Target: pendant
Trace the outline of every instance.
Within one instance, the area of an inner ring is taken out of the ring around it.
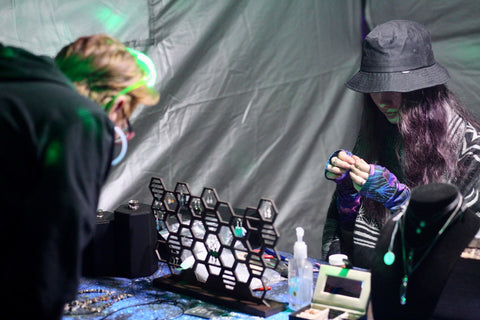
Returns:
[[[408,282],[408,275],[404,275],[400,288],[400,304],[402,305],[406,305],[406,298]]]
[[[391,251],[389,251],[385,253],[384,257],[383,261],[384,260],[385,265],[389,266],[393,264],[395,260],[395,254]]]

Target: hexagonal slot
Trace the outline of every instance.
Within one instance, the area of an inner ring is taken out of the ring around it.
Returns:
[[[263,240],[261,236],[261,233],[257,231],[251,231],[253,232],[248,232],[246,236],[247,246],[251,248],[252,249],[257,249],[262,247]]]
[[[170,214],[165,217],[165,224],[170,233],[177,233],[177,232],[179,228],[179,222],[177,216],[174,214]]]
[[[277,231],[273,225],[268,224],[264,224],[262,229],[261,230],[261,235],[263,242],[266,246],[271,248],[275,246],[276,243],[279,236],[278,232]]]
[[[216,211],[217,213],[218,218],[221,222],[225,224],[229,224],[233,216],[233,210],[228,202],[218,202]]]
[[[264,284],[260,277],[252,277],[249,284],[249,287],[252,292],[253,293],[258,296],[262,296],[265,295],[265,291],[257,291],[255,290],[264,287]]]
[[[220,238],[220,242],[225,246],[231,246],[233,239],[233,234],[231,230],[228,226],[223,226],[219,228],[221,229],[220,230],[219,234]]]
[[[203,220],[209,232],[216,233],[218,230],[219,225],[219,221],[217,215],[213,212],[215,211],[209,210],[207,208],[207,210],[204,215]]]
[[[252,275],[261,276],[263,275],[265,268],[265,266],[263,261],[259,256],[251,254],[248,259],[247,265],[249,270]]]
[[[238,263],[235,268],[234,271],[234,273],[238,281],[238,282],[247,283],[247,282],[249,279],[250,275],[247,267],[246,264],[242,263]]]
[[[178,182],[174,190],[177,196],[180,206],[184,206],[188,203],[190,196],[191,193],[187,184],[186,183],[182,183]]]
[[[177,199],[174,194],[175,193],[169,192],[167,192],[164,194],[163,201],[166,211],[167,210],[171,212],[176,212],[178,208],[178,203]]]
[[[180,230],[179,235],[180,233],[180,239],[182,246],[187,248],[191,248],[193,243],[193,237],[191,232],[190,229],[183,227]]]
[[[181,246],[181,242],[177,235],[175,234],[170,233],[167,240],[169,250],[172,255],[179,255],[180,252],[182,248]]]
[[[235,217],[232,219],[232,223],[230,226],[231,230],[233,230],[233,232],[234,236],[238,238],[242,238],[246,236],[247,232],[246,224],[241,217]]]
[[[190,261],[193,254],[191,250],[184,249],[181,253],[181,261],[182,263],[188,260],[189,261]],[[191,267],[193,268],[194,266],[192,263]]]
[[[277,213],[277,211],[275,207],[273,202],[271,200],[263,199],[259,202],[258,211],[262,220],[268,222],[273,222]]]
[[[156,219],[156,226],[158,233],[162,238],[166,238],[166,235],[168,235],[168,231],[167,229],[164,221],[159,219]]]
[[[207,237],[206,241],[206,245],[208,252],[209,257],[208,262],[210,264],[219,265],[219,259],[221,252],[222,248],[217,236],[213,234],[209,234]]]
[[[195,243],[193,247],[193,251],[194,255],[196,258],[196,260],[203,261],[205,261],[207,257],[208,253],[207,248],[206,248],[204,243],[202,242],[195,241]]]
[[[160,241],[160,240],[156,242],[155,249],[155,253],[159,261],[163,262],[167,262],[169,254],[168,253],[168,245],[166,241]]]
[[[176,255],[171,255],[169,259],[169,263],[170,271],[175,274],[178,274],[182,271],[178,270],[178,269],[180,265],[181,261],[180,257]]]
[[[189,226],[191,223],[193,217],[190,210],[186,207],[179,207],[179,209],[177,215],[179,219],[180,223],[181,223],[186,226]]]
[[[155,199],[152,203],[151,207],[155,218],[156,226],[158,232],[164,231],[165,227],[164,219],[165,211],[163,204],[161,201]]]
[[[283,264],[283,261],[280,259],[276,259],[264,258],[262,255],[263,266],[264,264],[265,268],[271,269],[275,269],[281,264]],[[279,257],[281,256],[276,248],[267,246],[264,248],[267,248],[271,250],[269,251],[274,253],[272,255],[275,257]]]
[[[189,207],[191,212],[194,217],[201,217],[203,212],[205,211],[205,208],[202,201],[201,202],[201,198],[196,197],[192,197],[190,203]]]
[[[205,264],[201,263],[198,263],[195,268],[194,270],[195,274],[197,280],[202,283],[206,283],[208,279],[209,275],[209,273]]]
[[[222,252],[221,253],[220,258],[222,265],[228,268],[232,268],[234,264],[235,260],[235,258],[231,250],[227,248],[223,248]]]
[[[248,250],[242,242],[238,240],[236,240],[233,247],[234,249],[234,253],[237,260],[238,261],[246,261],[247,257]]]
[[[213,265],[209,264],[208,267],[210,275],[211,274],[219,276],[221,272],[222,269],[220,267]]]
[[[223,275],[222,273],[222,278],[224,285],[225,288],[229,290],[234,290],[236,283],[236,279],[232,272],[229,270],[224,270]]]
[[[216,193],[215,189],[211,188],[204,188],[203,192],[201,197],[206,208],[212,209],[212,211],[215,207],[218,201],[218,197]]]
[[[160,178],[153,177],[150,182],[149,187],[153,197],[157,199],[160,199],[163,194],[165,190],[165,187],[162,179]]]
[[[154,199],[152,203],[152,206],[151,206],[154,211],[165,211],[165,209],[163,203],[160,201],[162,200]]]
[[[180,256],[180,251],[176,252],[176,254],[170,256],[169,261],[170,259],[171,264],[178,266],[180,263],[181,262],[180,259],[179,254]]]
[[[205,239],[206,230],[204,224],[201,222],[203,221],[197,220],[195,219],[192,224],[191,230],[192,230],[194,238],[196,239],[203,240]]]

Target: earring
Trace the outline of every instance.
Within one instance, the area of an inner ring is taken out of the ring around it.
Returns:
[[[242,221],[241,219],[237,219],[236,221],[236,225],[234,230],[235,236],[240,237],[244,237],[246,233],[246,229],[242,226]]]

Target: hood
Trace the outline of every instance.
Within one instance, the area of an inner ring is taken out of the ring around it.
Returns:
[[[5,46],[0,43],[0,82],[5,81],[34,81],[36,80],[57,82],[73,86],[56,65],[54,60],[46,56],[35,55],[23,49],[9,46]]]

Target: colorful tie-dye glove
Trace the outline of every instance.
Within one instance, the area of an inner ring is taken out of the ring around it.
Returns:
[[[396,176],[387,169],[381,166],[371,164],[369,176],[365,183],[360,190],[360,195],[374,200],[383,204],[386,208],[390,210],[392,214],[397,212],[406,206],[410,197],[410,190],[406,185],[399,182]]]

